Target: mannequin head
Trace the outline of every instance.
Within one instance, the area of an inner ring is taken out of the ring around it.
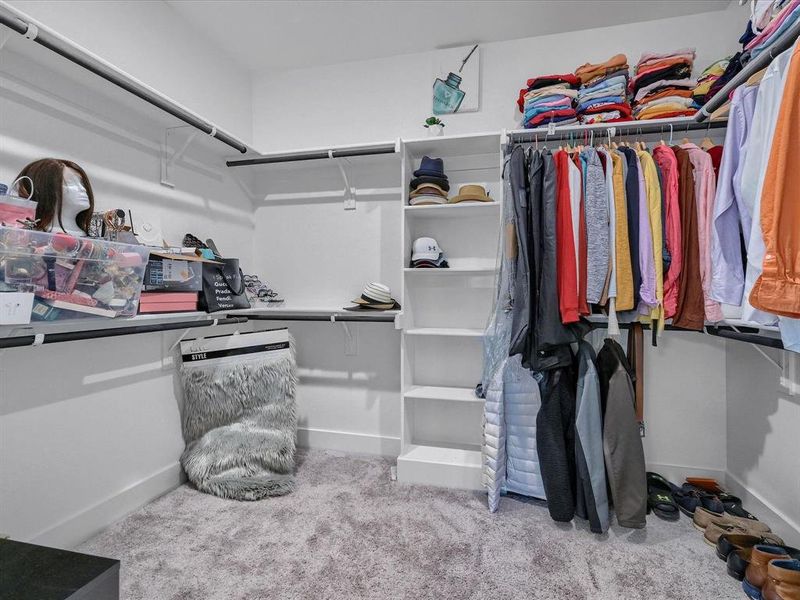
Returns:
[[[38,229],[45,231],[62,231],[78,235],[87,235],[94,207],[93,192],[88,177],[83,169],[74,162],[61,159],[46,158],[32,162],[22,169],[18,177],[27,176],[33,181],[33,195],[30,199],[37,202],[36,217],[39,221]],[[19,185],[21,195],[28,196],[30,191],[26,180],[22,180]]]

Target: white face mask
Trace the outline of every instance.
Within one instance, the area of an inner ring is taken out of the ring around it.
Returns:
[[[62,197],[62,206],[68,213],[77,214],[77,213],[90,208],[90,201],[81,177],[79,173],[69,167],[65,167],[63,174]]]

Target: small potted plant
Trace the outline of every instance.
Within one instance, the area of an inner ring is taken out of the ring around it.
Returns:
[[[428,131],[428,136],[442,136],[445,124],[437,117],[431,116],[425,120],[424,126]]]

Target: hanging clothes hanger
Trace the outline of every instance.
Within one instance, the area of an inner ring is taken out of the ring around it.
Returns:
[[[700,146],[703,150],[708,151],[716,145],[713,141],[709,136],[710,132],[710,122],[709,122],[706,133],[706,135],[701,142]]]
[[[765,68],[758,71],[749,77],[745,83],[746,86],[751,87],[759,85],[765,74],[767,69]]]

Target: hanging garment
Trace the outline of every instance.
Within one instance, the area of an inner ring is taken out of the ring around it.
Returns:
[[[578,322],[579,316],[577,265],[577,256],[575,248],[575,238],[573,226],[569,179],[570,159],[565,151],[557,151],[554,156],[557,176],[557,237],[558,294],[561,319],[564,324]]]
[[[700,270],[700,262],[695,195],[694,171],[689,152],[678,145],[672,148],[677,160],[679,185],[679,203],[681,219],[681,241],[682,267],[679,278],[677,307],[673,320],[674,325],[682,328],[702,331],[704,327],[705,309]]]
[[[579,200],[578,207],[578,239],[577,243],[578,253],[578,292],[579,312],[581,316],[587,316],[591,312],[587,300],[588,272],[588,255],[586,214],[584,190],[585,190],[584,164],[580,155],[577,153],[573,155],[572,160],[577,168],[579,186],[578,187]]]
[[[576,483],[576,513],[580,518],[588,519],[592,533],[604,533],[609,528],[609,516],[603,448],[603,428],[599,380],[595,366],[595,354],[590,344],[582,340],[579,344],[577,360],[576,423],[575,450],[577,478]]]
[[[537,440],[536,423],[541,404],[539,386],[531,371],[521,365],[520,356],[509,357],[503,372],[503,386],[502,390],[504,409],[506,457],[506,475],[505,488],[509,492],[546,499],[537,449]]]
[[[497,287],[492,314],[483,337],[483,370],[480,387],[485,393],[486,399],[484,407],[483,479],[488,491],[488,502],[490,511],[496,511],[505,481],[506,471],[505,416],[502,389],[504,370],[507,362],[511,336],[512,318],[511,312],[517,249],[516,232],[513,225],[514,220],[509,162],[510,155],[505,158],[503,172],[503,190],[505,200],[502,205],[503,238],[498,252],[500,265]]]
[[[631,254],[629,242],[629,235],[625,183],[625,157],[621,153],[614,151],[610,153],[613,165],[614,191],[615,233],[615,274],[617,294],[615,303],[617,311],[625,311],[634,309],[633,279],[631,263]]]
[[[614,184],[614,161],[610,152],[604,148],[599,148],[598,153],[601,158],[604,169],[606,192],[607,196],[606,203],[606,211],[609,222],[608,230],[609,236],[609,254],[607,280],[605,284],[601,304],[605,304],[605,300],[608,300],[607,308],[610,334],[616,334],[618,330],[616,313],[617,279],[616,267],[617,257],[617,231],[615,198],[616,194]]]
[[[600,159],[597,152],[594,148],[587,148],[580,154],[585,164],[584,182],[584,201],[586,229],[587,259],[587,280],[586,299],[589,304],[596,304],[600,302],[608,273],[609,259],[609,235],[608,192],[606,188],[606,179]]]
[[[571,364],[571,354],[568,344],[576,340],[574,333],[562,324],[559,312],[557,250],[556,232],[557,228],[557,176],[554,158],[551,152],[547,149],[532,154],[529,167],[530,213],[531,220],[529,228],[532,240],[530,245],[533,265],[531,269],[531,288],[532,292],[529,339],[530,344],[527,355],[531,368],[536,371],[543,371]]]
[[[681,220],[679,202],[678,166],[675,154],[671,148],[664,144],[660,144],[653,149],[653,158],[661,169],[663,182],[664,211],[665,219],[664,226],[666,243],[670,256],[670,263],[665,275],[663,287],[664,299],[664,318],[671,318],[675,315],[677,304],[679,288],[679,278],[682,266]]]
[[[661,192],[656,165],[651,155],[647,151],[641,150],[639,154],[640,161],[645,178],[647,207],[652,244],[650,249],[654,270],[654,295],[655,303],[651,305],[651,309],[647,316],[655,322],[655,326],[660,333],[664,328],[663,293],[663,261],[662,216]]]
[[[650,212],[648,194],[644,171],[638,152],[634,151],[637,166],[638,184],[639,214],[638,228],[639,242],[639,255],[641,279],[638,310],[639,314],[648,315],[657,305],[655,260],[653,246],[653,237],[650,222]]]
[[[628,234],[633,285],[633,310],[638,306],[640,299],[640,290],[642,278],[639,257],[639,224],[640,220],[639,209],[639,187],[638,164],[635,151],[627,147],[620,147],[619,151],[624,155],[627,169],[625,183],[625,193],[627,208],[627,216]]]
[[[563,522],[571,522],[575,513],[575,484],[576,478],[575,451],[575,386],[571,367],[548,371],[540,383],[541,395],[541,404],[536,423],[536,438],[542,478],[550,515],[553,520]]]
[[[603,420],[603,444],[608,486],[619,526],[642,529],[646,524],[647,495],[645,458],[634,406],[633,372],[621,346],[611,339],[606,339],[596,361],[601,397]]]
[[[761,198],[760,217],[765,250],[762,271],[750,294],[750,303],[756,308],[786,317],[800,318],[800,203],[797,198],[800,187],[799,153],[797,147],[797,136],[800,130],[800,46],[796,42],[792,58],[786,73],[782,98],[771,146],[771,150]]]
[[[695,196],[696,202],[700,274],[704,298],[705,319],[713,323],[724,319],[719,303],[711,298],[711,247],[710,242],[711,222],[716,186],[711,158],[709,154],[691,142],[680,146],[689,152],[689,156],[694,168],[695,184]]]
[[[516,235],[516,245],[514,274],[512,292],[512,325],[509,355],[519,354],[527,351],[531,293],[530,284],[530,257],[529,252],[530,236],[528,230],[530,221],[525,150],[522,146],[515,146],[512,151],[507,167],[510,184],[512,212],[513,218],[512,224]]]
[[[793,49],[798,45],[796,41],[794,47],[783,52],[769,65],[759,85],[755,109],[748,139],[748,151],[742,168],[741,189],[742,200],[752,218],[751,230],[744,232],[747,249],[747,259],[742,304],[742,319],[765,325],[774,325],[777,320],[775,315],[755,309],[750,303],[749,297],[754,284],[761,273],[765,249],[761,226],[761,200],[771,147],[789,65],[793,62]]]
[[[717,185],[711,227],[711,298],[717,301],[735,306],[741,305],[744,282],[741,231],[749,232],[752,226],[752,217],[742,199],[741,188],[742,166],[746,160],[749,128],[754,112],[758,88],[744,85],[735,89],[732,100],[721,165]]]

